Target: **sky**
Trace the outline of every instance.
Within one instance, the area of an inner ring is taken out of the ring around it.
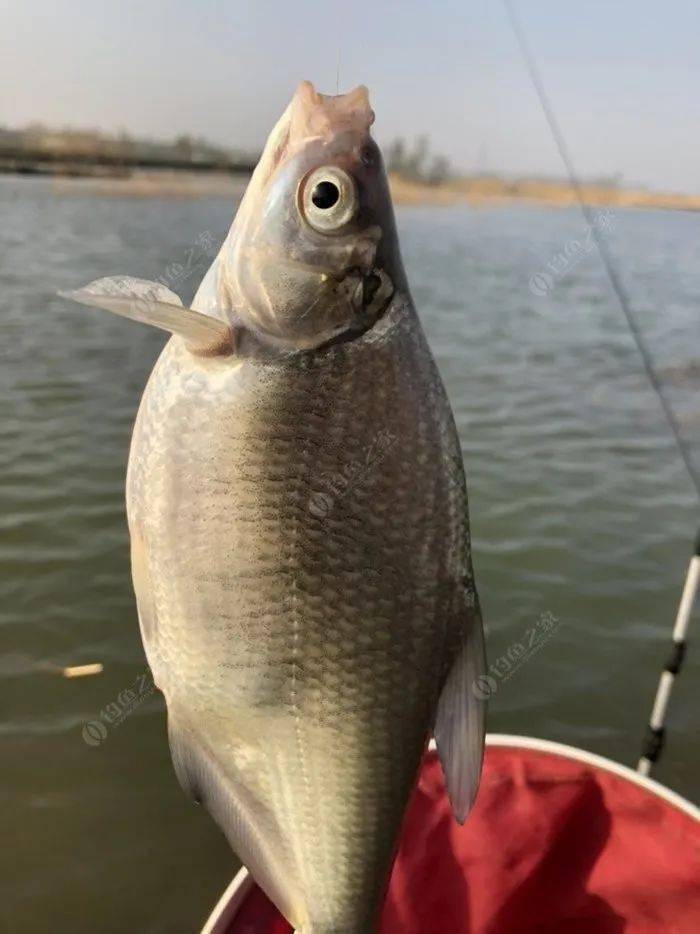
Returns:
[[[93,127],[155,138],[171,138],[184,133],[202,135],[214,142],[246,149],[258,149],[301,79],[310,79],[322,93],[335,93],[338,65],[341,91],[367,83],[376,115],[375,136],[383,146],[399,135],[409,140],[427,133],[433,151],[447,156],[456,169],[491,171],[514,175],[563,175],[561,163],[520,55],[501,0],[463,0],[455,2],[345,0],[341,2],[239,2],[235,0],[88,0],[0,0],[0,124],[15,127],[36,121],[79,128]],[[700,2],[631,0],[514,0],[578,171],[583,178],[621,174],[625,183],[700,194]]]

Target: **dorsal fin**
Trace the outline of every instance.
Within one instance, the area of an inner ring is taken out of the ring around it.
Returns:
[[[233,330],[225,322],[183,306],[180,298],[163,284],[126,276],[117,276],[98,279],[77,290],[58,292],[61,296],[85,305],[101,308],[127,318],[151,325],[181,336],[192,351],[200,353],[228,352],[233,348]]]

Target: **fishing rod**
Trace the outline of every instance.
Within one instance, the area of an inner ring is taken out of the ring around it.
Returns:
[[[567,143],[555,114],[534,57],[512,0],[503,0],[504,7],[527,70],[567,174],[578,204],[642,360],[645,370],[676,443],[677,448],[698,498],[700,501],[700,478],[682,431],[655,367],[643,333],[634,316],[629,298],[606,241],[585,198]],[[673,650],[662,672],[637,768],[641,774],[648,775],[663,750],[665,732],[664,721],[674,681],[681,669],[686,649],[686,637],[700,583],[700,536],[699,532],[688,570],[672,636]]]
[[[696,540],[694,554],[690,562],[676,617],[672,638],[672,651],[662,671],[642,748],[642,754],[637,766],[637,771],[644,775],[649,775],[653,766],[658,760],[663,749],[665,738],[665,729],[664,722],[672,688],[676,677],[680,673],[686,650],[686,637],[700,583],[700,532]]]

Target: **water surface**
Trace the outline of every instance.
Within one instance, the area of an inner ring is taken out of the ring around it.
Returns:
[[[130,433],[141,390],[165,338],[151,329],[62,301],[54,293],[112,273],[164,279],[188,302],[230,223],[233,206],[221,200],[187,201],[86,196],[79,185],[56,194],[49,181],[0,178],[0,491],[0,714],[2,822],[0,928],[20,932],[192,932],[201,922],[236,868],[235,860],[208,816],[181,793],[169,762],[162,700],[152,689],[140,641],[129,576],[123,488]],[[477,577],[487,620],[495,684],[489,728],[570,742],[634,765],[664,656],[698,520],[697,503],[619,310],[576,211],[516,206],[473,211],[467,207],[402,209],[398,217],[404,256],[416,300],[454,407],[467,465]],[[601,219],[682,424],[698,455],[700,364],[700,215],[615,211]],[[700,653],[691,650],[671,703],[668,746],[657,777],[690,798],[700,798],[697,698]],[[545,621],[549,636],[511,673],[504,662]],[[97,661],[106,666],[101,676],[67,681],[51,668]]]

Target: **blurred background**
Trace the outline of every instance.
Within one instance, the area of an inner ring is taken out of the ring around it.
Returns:
[[[454,407],[467,467],[476,571],[488,626],[490,662],[497,664],[544,619],[552,634],[515,670],[495,669],[489,728],[569,742],[635,766],[697,528],[697,497],[570,186],[503,3],[314,4],[35,2],[4,7],[0,40],[0,650],[1,822],[0,929],[16,931],[189,932],[198,929],[237,866],[212,820],[181,793],[170,764],[162,699],[152,684],[140,642],[130,579],[123,488],[131,428],[142,389],[165,339],[156,331],[62,301],[55,292],[119,273],[160,280],[189,301],[225,235],[257,154],[300,79],[309,78],[326,94],[368,84],[392,181],[402,248],[411,286]],[[699,7],[695,4],[521,2],[519,15],[577,169],[594,228],[609,249],[690,452],[698,462],[700,417],[700,200]],[[672,698],[667,748],[655,776],[694,801],[700,789],[697,700],[700,654],[691,651]],[[65,667],[100,662],[104,671],[91,677],[64,677]]]

